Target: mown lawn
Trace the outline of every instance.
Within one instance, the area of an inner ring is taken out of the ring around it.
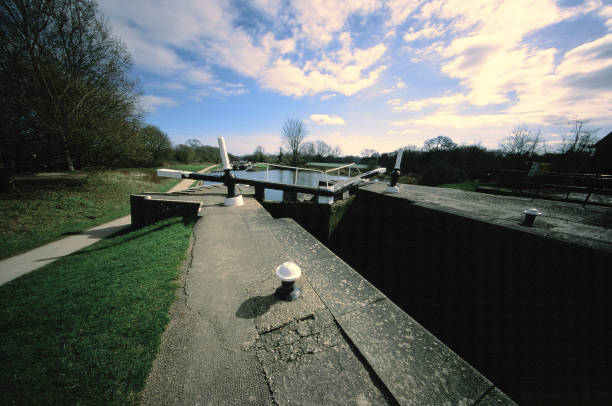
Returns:
[[[16,178],[15,188],[0,194],[0,259],[23,252],[44,244],[129,214],[130,210],[130,194],[140,193],[148,191],[155,192],[166,191],[181,180],[156,177],[156,168],[138,168],[104,171],[46,174]],[[183,165],[174,168],[185,170],[200,170],[206,166],[202,165],[195,166]]]
[[[168,165],[163,168],[181,170],[187,171],[196,172],[202,169],[211,165],[214,165],[211,163],[207,163],[205,164],[185,165],[179,164],[181,165]],[[219,168],[222,164],[218,164]]]
[[[457,183],[451,183],[438,185],[437,187],[457,189],[471,191],[476,191],[477,187],[481,184],[479,180],[470,180],[472,181],[468,181]]]
[[[172,218],[139,230],[128,230],[0,286],[0,360],[1,404],[31,405],[36,404],[74,405],[79,404],[132,404],[136,395],[143,387],[159,345],[162,332],[169,320],[169,308],[174,299],[181,264],[188,248],[193,222]]]

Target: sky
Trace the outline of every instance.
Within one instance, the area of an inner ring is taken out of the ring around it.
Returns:
[[[99,0],[99,8],[133,57],[132,76],[138,80],[142,94],[140,100],[146,122],[157,126],[177,144],[196,138],[206,145],[216,145],[217,136],[224,136],[230,152],[237,155],[252,153],[258,145],[268,153],[277,153],[281,144],[280,129],[287,118],[303,119],[309,130],[307,141],[321,140],[341,147],[343,154],[358,155],[366,148],[385,153],[404,146],[422,147],[425,140],[444,134],[460,145],[478,143],[493,150],[520,124],[541,132],[549,150],[554,150],[571,129],[570,120],[588,120],[587,129],[599,129],[599,138],[612,131],[612,2],[608,0],[579,1],[567,0],[388,0],[229,0]]]

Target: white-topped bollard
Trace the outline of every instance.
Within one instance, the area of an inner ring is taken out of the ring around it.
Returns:
[[[227,152],[227,150],[225,142],[224,137],[218,137],[217,139],[221,156],[222,161],[224,170],[224,174],[223,178],[224,182],[228,189],[227,195],[224,201],[224,205],[229,207],[234,206],[240,206],[244,204],[242,195],[238,195],[235,190],[236,184],[235,178],[231,171],[231,167]]]
[[[525,216],[522,225],[527,226],[532,226],[537,216],[542,214],[538,209],[534,208],[530,208],[530,209],[524,211]]]
[[[400,170],[403,152],[403,149],[399,149],[398,152],[394,169],[391,175],[391,182],[386,188],[386,193],[399,193],[399,186],[397,186],[397,182],[400,174]]]
[[[291,301],[296,300],[301,294],[301,290],[294,284],[301,276],[301,270],[299,266],[292,262],[285,262],[275,269],[276,275],[281,281],[281,286],[277,288],[275,294],[280,300]]]

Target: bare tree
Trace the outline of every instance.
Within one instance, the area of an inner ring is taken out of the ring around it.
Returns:
[[[316,152],[316,148],[315,143],[307,141],[303,143],[300,147],[300,152],[305,155],[308,156],[315,156]]]
[[[299,163],[300,147],[307,135],[308,130],[303,121],[295,118],[288,118],[285,122],[281,130],[281,140],[284,147],[288,150],[290,163],[296,167]]]
[[[530,156],[535,155],[541,142],[541,129],[538,129],[535,133],[526,125],[519,125],[510,134],[503,139],[500,145],[503,152],[507,155],[511,155],[515,156],[520,155],[526,155]]]
[[[66,168],[73,169],[78,160],[83,164],[112,164],[113,161],[131,159],[138,154],[135,142],[139,140],[136,107],[137,94],[134,83],[128,75],[131,65],[130,56],[123,44],[114,36],[106,20],[99,15],[96,3],[91,0],[0,0],[0,91],[3,95],[0,102],[0,133],[11,134],[11,139],[2,137],[2,150],[11,145],[17,145],[16,153],[25,150],[35,150],[48,156],[49,163],[63,160]],[[2,154],[2,160],[10,155]]]
[[[593,147],[596,141],[596,133],[601,129],[588,129],[584,127],[588,122],[585,120],[579,120],[577,119],[569,122],[573,127],[567,136],[563,135],[563,142],[560,148],[560,152],[564,154],[573,153],[589,153],[593,152]]]
[[[378,153],[376,150],[372,149],[365,149],[361,151],[360,155],[365,158],[369,158],[374,156],[375,154],[379,154]]]
[[[317,140],[316,142],[315,140],[316,149],[316,153],[317,157],[321,158],[329,156],[332,149],[330,145],[325,142],[321,140]]]
[[[429,139],[424,142],[424,150],[428,151],[439,150],[449,150],[455,148],[456,144],[452,141],[451,137],[443,136],[442,135],[437,137]]]
[[[342,150],[340,146],[339,145],[335,145],[331,150],[329,154],[329,156],[334,157],[338,157],[342,155]]]

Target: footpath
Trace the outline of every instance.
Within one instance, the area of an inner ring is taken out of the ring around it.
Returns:
[[[145,387],[138,398],[141,405],[388,405],[452,404],[457,405],[514,405],[512,401],[489,381],[399,308],[348,265],[291,219],[284,218],[274,219],[253,197],[253,188],[238,186],[246,204],[238,207],[223,207],[226,189],[223,185],[194,188],[191,198],[202,202],[198,220],[194,228],[193,239],[169,322]],[[275,275],[275,268],[286,261],[294,262],[302,269],[302,277],[296,282],[303,293],[296,301],[288,302],[278,300],[274,294],[281,281]]]
[[[0,285],[39,268],[62,257],[86,247],[100,240],[118,232],[130,226],[132,217],[128,215],[84,231],[80,233],[61,239],[29,251],[0,261]],[[190,179],[186,179],[181,181],[167,192],[172,192],[187,189],[194,181]],[[216,165],[212,165],[198,172],[203,173],[209,170]]]

